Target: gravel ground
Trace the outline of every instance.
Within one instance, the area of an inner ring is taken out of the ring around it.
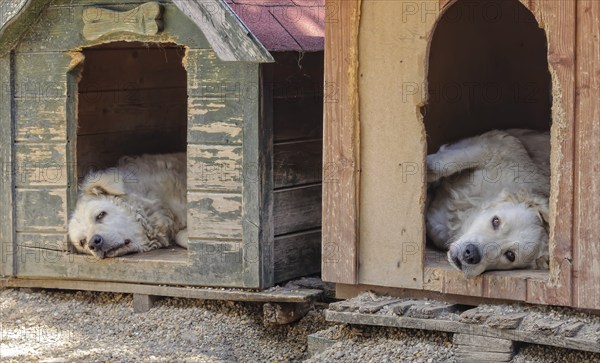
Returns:
[[[0,291],[0,361],[5,362],[220,362],[404,362],[455,362],[451,334],[403,329],[336,325],[325,322],[320,308],[315,308],[304,318],[297,323],[285,327],[265,328],[262,324],[262,309],[260,304],[203,301],[188,299],[166,298],[159,300],[156,307],[144,314],[133,314],[131,295],[87,292],[39,291],[5,289]],[[600,362],[600,355],[540,346],[528,345],[522,348],[513,361],[519,363]],[[322,335],[338,340],[332,347],[309,359],[306,352],[306,335],[320,331]]]

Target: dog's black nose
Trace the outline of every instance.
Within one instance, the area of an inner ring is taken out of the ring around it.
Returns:
[[[95,235],[91,237],[88,243],[88,247],[91,251],[95,251],[97,249],[99,250],[101,247],[104,241],[102,237],[99,235]]]
[[[481,254],[478,247],[474,244],[468,244],[464,247],[462,256],[463,261],[469,264],[478,264],[481,260]]]

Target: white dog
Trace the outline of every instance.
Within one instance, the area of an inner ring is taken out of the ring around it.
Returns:
[[[81,253],[91,254],[98,258],[113,257],[139,252],[144,252],[168,246],[174,242],[187,249],[186,166],[185,154],[164,154],[122,158],[117,167],[87,175],[80,188],[80,193],[75,210],[69,221],[69,237],[76,250]]]
[[[449,145],[442,146],[438,152],[427,156],[429,198],[426,219],[427,234],[437,247],[448,251],[448,259],[453,266],[463,271],[466,277],[474,277],[488,270],[501,270],[517,268],[548,268],[548,203],[550,184],[550,173],[549,162],[550,146],[549,133],[519,129],[502,131],[496,130]]]

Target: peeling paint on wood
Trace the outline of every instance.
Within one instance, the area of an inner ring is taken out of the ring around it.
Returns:
[[[188,98],[188,141],[191,143],[200,143],[241,144],[243,136],[242,128],[245,115],[243,112],[243,103],[236,100],[218,100],[195,98]]]
[[[15,144],[15,181],[17,187],[36,186],[66,187],[68,179],[66,153],[66,144],[44,144],[38,143],[34,144],[22,143]]]
[[[238,146],[208,145],[194,145],[190,144],[188,147],[188,165],[187,186],[188,190],[213,190],[236,192],[241,193],[243,172],[242,165],[242,148]]]
[[[66,189],[17,189],[15,202],[16,206],[16,227],[17,231],[36,231],[34,230],[48,231],[65,232],[67,228],[67,213],[66,208],[67,204]]]
[[[242,195],[230,194],[202,193],[196,192],[188,192],[188,231],[190,238],[207,239],[242,239]]]

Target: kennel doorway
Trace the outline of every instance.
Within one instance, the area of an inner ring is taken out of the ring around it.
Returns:
[[[88,172],[114,166],[121,156],[132,155],[185,152],[187,144],[187,78],[183,63],[186,48],[166,43],[115,42],[82,49],[81,53],[84,58],[77,87],[77,122],[75,139],[76,149],[77,176],[80,181]]]
[[[72,92],[76,100],[70,127],[70,155],[74,165],[71,186],[78,186],[86,175],[114,166],[122,156],[183,152],[187,152],[187,76],[183,61],[186,51],[184,47],[169,43],[112,42],[83,49],[80,54],[82,61],[72,74]],[[155,250],[145,254],[122,256],[126,259],[148,260],[163,259],[187,261],[188,251],[175,246],[168,249]],[[75,188],[71,188],[69,210],[73,210],[77,196]],[[133,170],[131,175],[114,175],[118,178],[134,180],[135,176]]]
[[[517,0],[503,1],[488,1],[484,11],[472,11],[472,4],[464,1],[454,2],[439,18],[431,37],[428,59],[427,88],[427,102],[422,110],[427,140],[427,154],[436,153],[441,145],[496,129],[520,128],[550,131],[552,120],[552,81],[547,58],[548,49],[545,30],[539,27],[534,15]],[[446,253],[428,245],[426,246],[425,267],[451,270],[447,263]],[[548,274],[544,271],[514,270],[502,272],[516,276],[525,273],[546,280]],[[517,174],[520,170],[504,170],[500,172]]]

